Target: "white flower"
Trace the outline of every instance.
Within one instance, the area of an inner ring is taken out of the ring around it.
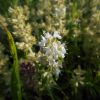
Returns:
[[[45,32],[45,37],[46,39],[53,38],[51,34],[47,32],[46,34]]]
[[[53,36],[56,38],[61,39],[63,38],[57,33],[59,32],[55,31]]]
[[[55,72],[56,77],[59,77],[59,75],[61,72],[61,71],[58,67],[57,69],[56,67]]]
[[[45,45],[47,41],[45,37],[41,36],[42,38],[41,42],[39,42],[40,47],[41,46],[45,46]]]
[[[66,50],[64,46],[66,45],[64,44],[62,44],[61,49],[61,54],[63,59],[65,56]]]
[[[47,32],[46,34],[45,32],[43,37],[42,35],[42,39],[39,43],[39,44],[42,49],[41,48],[42,51],[40,52],[42,52],[44,57],[46,57],[46,62],[48,62],[48,65],[47,66],[51,68],[52,70],[53,68],[53,74],[54,72],[57,77],[60,72],[60,68],[62,67],[62,63],[63,59],[65,56],[66,51],[64,42],[63,44],[57,39],[61,39],[62,38],[58,33],[56,30],[52,36],[51,34]]]

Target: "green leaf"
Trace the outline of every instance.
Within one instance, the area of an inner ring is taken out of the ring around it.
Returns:
[[[10,53],[13,59],[12,68],[11,82],[11,84],[12,96],[13,100],[22,100],[21,97],[21,86],[19,72],[19,67],[17,53],[16,47],[14,41],[14,40],[11,34],[6,27],[5,29],[4,27],[4,30],[7,36],[7,38],[9,45]]]

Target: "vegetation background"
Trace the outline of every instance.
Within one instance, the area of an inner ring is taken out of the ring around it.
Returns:
[[[36,37],[39,38],[42,33],[43,30],[49,31],[53,31],[53,27],[58,28],[62,31],[63,41],[67,43],[67,53],[63,63],[63,68],[58,80],[56,81],[57,85],[58,83],[59,89],[56,88],[56,86],[51,88],[50,92],[48,95],[46,90],[42,92],[36,91],[31,87],[30,86],[34,80],[28,84],[24,84],[22,89],[23,93],[23,100],[75,100],[100,100],[100,1],[98,0],[53,0],[56,1],[64,1],[64,3],[61,2],[59,5],[56,6],[60,7],[61,3],[65,7],[66,5],[66,11],[65,18],[62,18],[63,14],[61,14],[61,17],[54,18],[50,17],[52,21],[50,21],[48,17],[45,21],[44,16],[48,15],[48,16],[53,16],[53,12],[50,12],[49,8],[54,5],[49,5],[48,1],[54,1],[52,0],[0,0],[0,14],[3,16],[8,17],[8,8],[10,7],[14,7],[20,5],[23,7],[24,5],[28,5],[30,10],[32,9],[36,11],[43,10],[45,11],[45,13],[41,15],[42,14],[37,14],[32,17],[31,20],[32,21],[36,24],[37,22],[37,24],[33,29],[33,33],[34,31]],[[5,70],[0,69],[0,100],[11,100],[11,95],[9,83],[10,79],[9,78],[9,73],[11,70],[11,68],[6,68],[6,66],[5,65]],[[2,30],[0,28],[0,41],[4,44],[6,44],[5,38],[2,34]],[[61,24],[60,23],[61,27],[54,25],[55,23],[52,22],[56,19],[59,23],[59,21],[63,20],[65,24]],[[46,23],[46,26],[42,26],[42,23]],[[48,23],[52,26],[50,30],[49,27]],[[5,54],[8,53],[8,49],[7,51],[6,49]],[[34,46],[33,48],[34,48],[36,52],[37,50]],[[33,87],[35,87],[35,83]]]

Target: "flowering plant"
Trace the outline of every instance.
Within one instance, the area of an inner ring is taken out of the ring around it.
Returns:
[[[0,100],[21,100],[23,97],[23,100],[43,100],[47,99],[52,100],[81,100],[88,99],[95,100],[100,97],[100,84],[99,86],[100,80],[100,39],[99,32],[100,23],[99,25],[100,19],[100,4],[99,0],[4,0],[0,0]],[[42,31],[45,30],[45,32]]]
[[[60,70],[61,67],[62,69],[62,64],[63,58],[65,57],[66,49],[65,51],[65,46],[64,42],[63,45],[60,41],[62,37],[59,35],[57,31],[56,30],[52,36],[51,34],[47,32],[48,33],[44,33],[44,36],[40,36],[42,37],[42,40],[39,42],[40,50],[42,53],[42,55],[40,57],[41,60],[42,58],[41,57],[45,57],[46,61],[43,61],[48,63],[47,67],[51,67],[51,69],[54,75],[55,74],[57,76],[59,76]]]

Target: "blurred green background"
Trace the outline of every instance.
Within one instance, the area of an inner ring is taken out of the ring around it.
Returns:
[[[20,5],[22,6],[27,5],[28,5],[30,10],[34,9],[36,13],[37,11],[41,10],[44,10],[44,14],[41,15],[35,14],[32,16],[31,14],[30,21],[34,21],[33,22],[38,25],[33,27],[33,32],[37,34],[35,34],[36,38],[39,38],[42,33],[43,29],[44,30],[48,31],[48,25],[44,27],[42,27],[42,23],[47,23],[53,24],[53,22],[49,20],[50,16],[51,20],[55,20],[61,21],[59,20],[64,20],[64,24],[61,29],[65,29],[65,33],[64,35],[62,31],[63,40],[62,41],[66,43],[68,55],[67,53],[63,63],[63,68],[62,73],[57,81],[57,83],[60,87],[63,92],[63,93],[55,88],[51,88],[53,89],[51,91],[53,96],[55,99],[53,100],[66,100],[65,95],[68,97],[68,100],[100,100],[100,1],[98,0],[54,0],[55,1],[65,1],[62,5],[66,6],[66,14],[64,19],[61,17],[53,18],[53,12],[46,12],[49,11],[49,6],[50,6],[48,2],[53,0],[4,0],[0,0],[0,14],[6,17],[8,17],[8,9],[10,6],[13,7]],[[0,100],[11,100],[9,96],[9,89],[7,83],[9,81],[9,77],[8,79],[4,77],[3,73],[1,74],[0,75]],[[23,100],[41,100],[40,97],[41,96],[43,100],[52,100],[45,92],[38,96],[37,95],[38,99],[34,98],[35,93],[29,88],[28,89],[28,84],[25,91],[27,95],[23,94]],[[47,14],[48,18],[49,19],[44,19]],[[55,28],[60,28],[58,27],[54,25]],[[62,2],[57,6],[61,5]],[[3,37],[1,36],[0,36],[1,39]],[[36,95],[39,94],[38,92]]]

